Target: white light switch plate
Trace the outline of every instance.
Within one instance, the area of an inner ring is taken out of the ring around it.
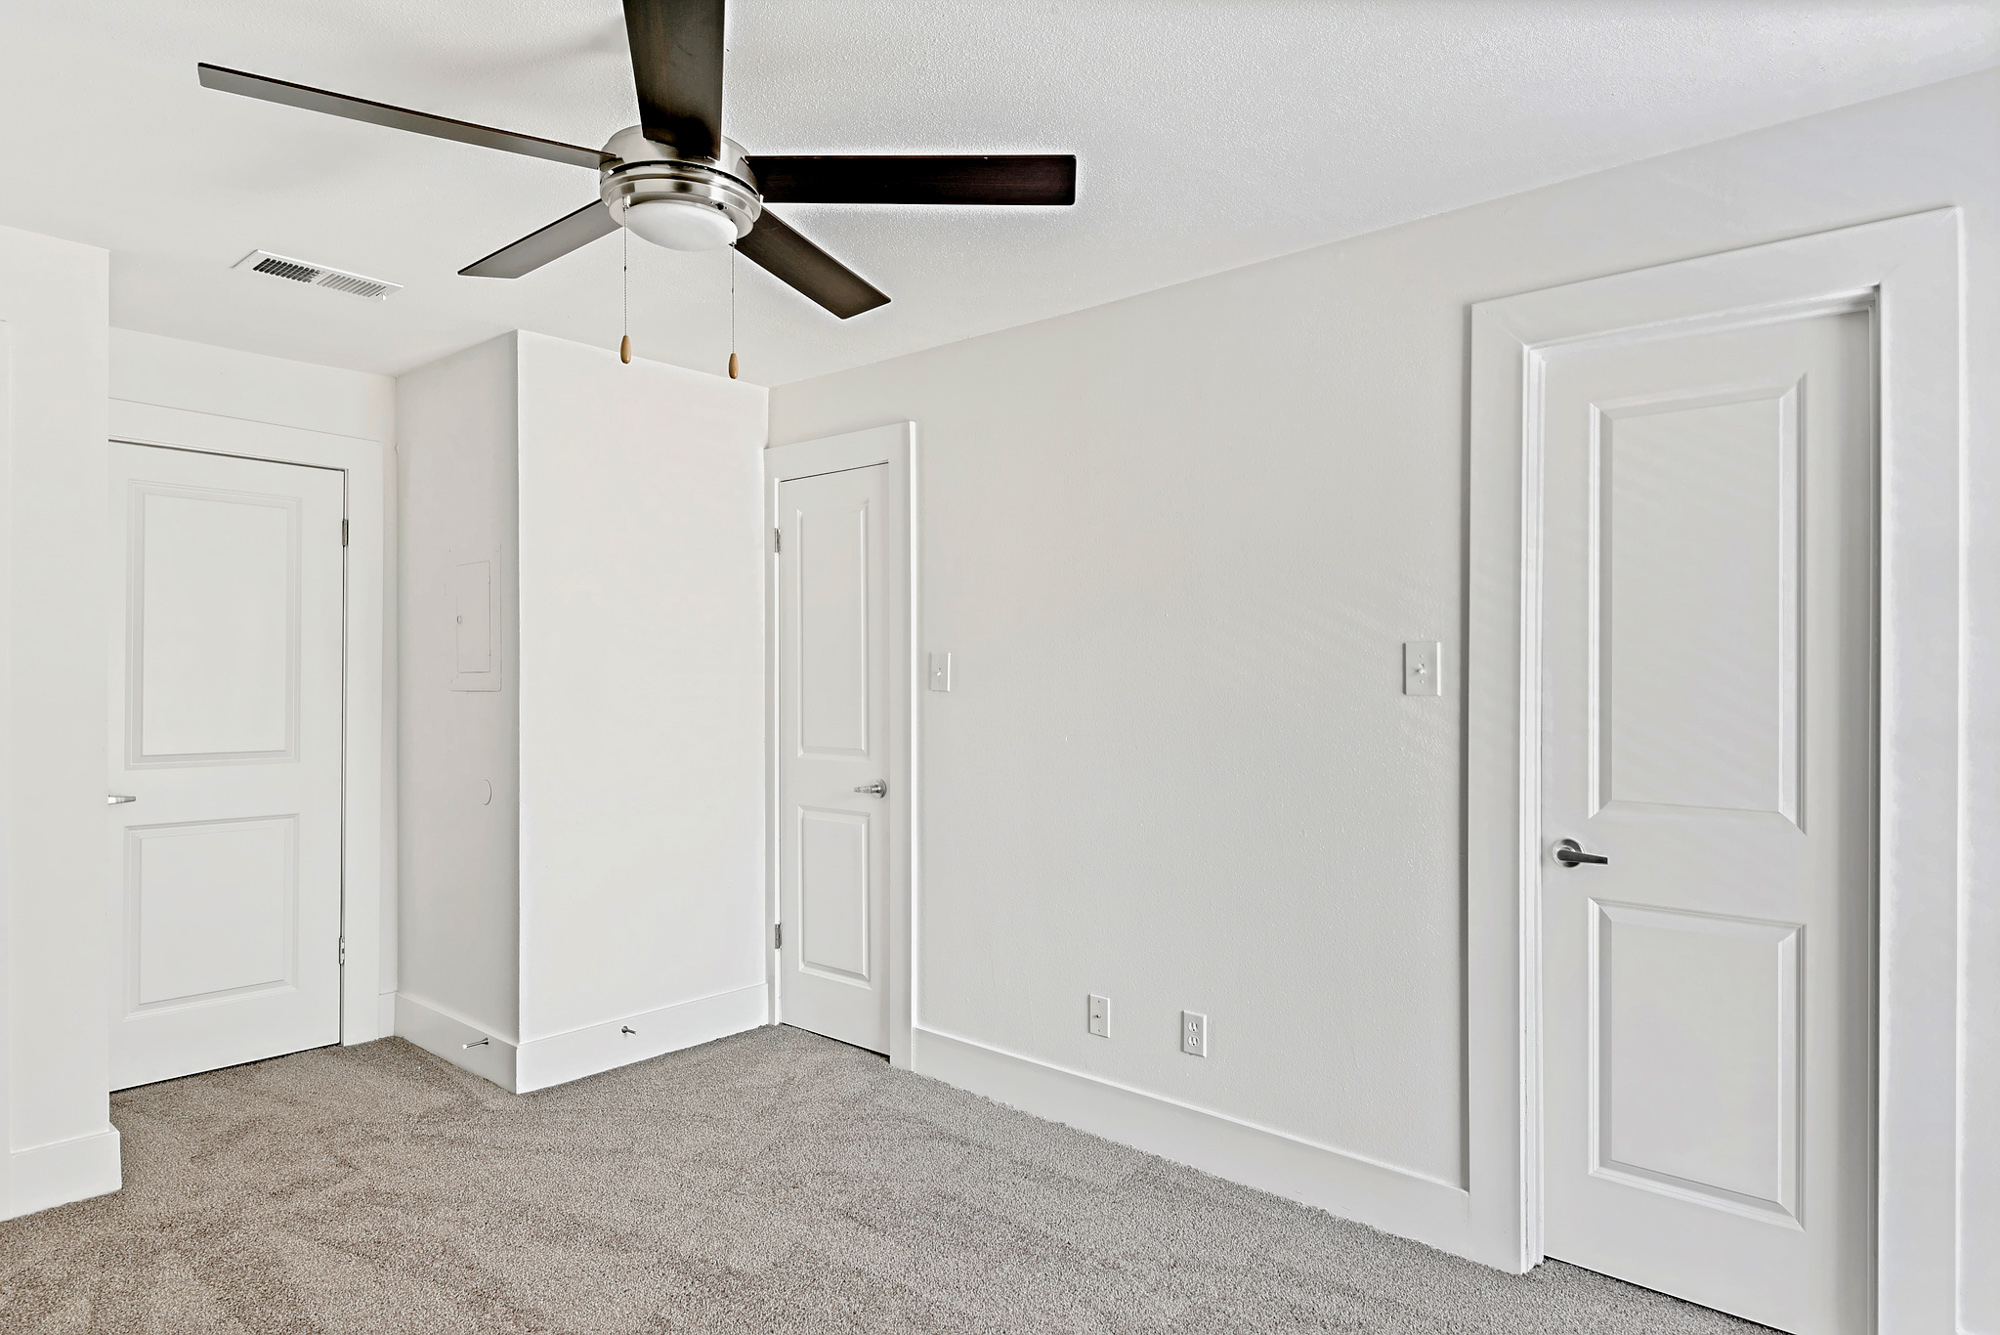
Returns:
[[[1404,642],[1404,693],[1411,696],[1441,696],[1441,643],[1434,641],[1421,642]]]
[[[940,653],[934,652],[928,655],[928,672],[927,685],[929,690],[948,693],[951,689],[951,654],[947,652]]]

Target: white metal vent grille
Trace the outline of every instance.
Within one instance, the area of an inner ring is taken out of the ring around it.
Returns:
[[[257,249],[231,267],[303,284],[310,285],[369,299],[383,299],[402,289],[401,285],[263,251]]]

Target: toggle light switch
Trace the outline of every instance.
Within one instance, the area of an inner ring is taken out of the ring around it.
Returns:
[[[1404,642],[1404,693],[1411,696],[1441,696],[1441,642]]]

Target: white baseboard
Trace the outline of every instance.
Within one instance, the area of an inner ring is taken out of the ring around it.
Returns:
[[[8,1156],[5,1199],[0,1201],[0,1219],[12,1218],[119,1190],[122,1184],[119,1132],[113,1127],[95,1133],[13,1152]]]
[[[377,999],[377,1020],[376,1037],[385,1038],[396,1034],[396,1022],[395,1005],[397,993],[392,992],[379,993]]]
[[[768,1019],[768,990],[760,984],[517,1044],[510,1042],[440,1004],[405,992],[396,994],[394,1032],[423,1049],[517,1094],[557,1085],[760,1026]]]
[[[521,1093],[557,1085],[761,1026],[768,1020],[768,989],[763,982],[746,987],[624,1018],[521,1043],[516,1056],[516,1092]]]
[[[1469,1193],[1451,1184],[1147,1092],[934,1030],[915,1028],[911,1063],[917,1072],[1020,1109],[1333,1214],[1461,1255],[1474,1254]]]
[[[511,1091],[515,1091],[516,1047],[445,1007],[401,991],[395,997],[394,1033],[428,1052]]]

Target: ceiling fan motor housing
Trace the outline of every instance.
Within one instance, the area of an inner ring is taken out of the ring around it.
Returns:
[[[606,143],[604,151],[619,159],[602,170],[600,190],[603,202],[620,225],[627,225],[627,210],[635,205],[667,201],[690,208],[711,209],[733,227],[737,239],[748,234],[762,213],[762,201],[742,148],[730,139],[721,138],[722,153],[716,158],[681,158],[672,147],[647,138],[640,126],[621,130]]]

